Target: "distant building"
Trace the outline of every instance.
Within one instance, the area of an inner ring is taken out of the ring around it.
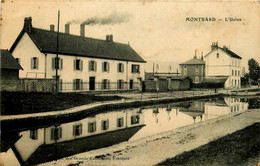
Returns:
[[[161,92],[179,90],[187,90],[191,88],[192,79],[188,76],[176,76],[175,74],[159,73],[147,73],[146,71],[145,76],[146,91],[159,91]]]
[[[198,59],[196,55],[191,59],[185,62],[180,64],[181,75],[184,76],[188,76],[192,79],[193,83],[199,83],[204,80],[205,74],[205,60],[204,62],[203,57],[202,55],[202,59]]]
[[[212,43],[211,47],[211,51],[204,57],[206,62],[206,76],[205,80],[212,80],[212,83],[216,82],[221,83],[219,82],[223,83],[224,87],[225,88],[240,88],[241,86],[241,60],[242,58],[225,46],[222,48],[218,46],[218,43]],[[219,78],[221,81],[218,80],[218,76]],[[226,78],[226,80],[223,79]]]
[[[54,25],[50,25],[50,30],[39,29],[32,26],[32,18],[30,17],[24,19],[24,26],[19,35],[13,44],[10,50],[14,57],[18,59],[25,70],[20,72],[20,78],[38,78],[47,79],[56,78],[56,69],[58,69],[58,75],[60,82],[60,91],[76,91],[103,90],[127,90],[140,88],[140,83],[144,78],[144,65],[146,62],[130,45],[119,43],[113,41],[113,35],[107,35],[104,40],[85,37],[85,25],[80,25],[80,35],[78,36],[69,34],[69,25],[65,24],[65,33],[59,33],[59,44],[57,48],[57,32],[54,31]],[[59,54],[58,59],[56,59],[56,54]]]
[[[22,70],[22,68],[18,62],[12,55],[8,50],[5,50],[1,49],[1,90],[15,90],[17,87],[19,83],[19,70]]]

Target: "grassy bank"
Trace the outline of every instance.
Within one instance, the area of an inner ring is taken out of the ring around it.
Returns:
[[[260,124],[257,123],[244,129],[228,135],[224,137],[211,142],[208,144],[191,151],[183,153],[165,161],[157,165],[177,165],[175,166],[182,165],[223,165],[221,166],[237,165],[245,163],[247,159],[253,156],[259,155],[260,151]],[[257,163],[252,164],[256,165]]]
[[[84,105],[90,103],[101,101],[118,100],[122,99],[121,97],[117,96],[100,96],[90,95],[79,93],[59,93],[55,94],[51,93],[27,92],[7,92],[3,91],[5,92],[1,92],[1,114],[4,115],[8,115],[23,114],[40,112],[53,111],[62,110],[70,108],[77,106]]]

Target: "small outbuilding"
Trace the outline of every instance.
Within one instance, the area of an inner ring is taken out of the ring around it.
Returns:
[[[1,49],[1,90],[9,90],[17,87],[15,86],[19,84],[19,70],[23,69],[22,68],[15,58],[12,55],[8,50],[5,50]]]
[[[156,91],[165,92],[167,91],[188,90],[191,88],[192,80],[189,76],[178,76],[168,73],[145,73],[145,78],[146,90],[149,91]]]

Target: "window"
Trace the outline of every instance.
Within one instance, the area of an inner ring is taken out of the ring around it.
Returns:
[[[100,88],[105,89],[109,89],[109,85],[110,81],[106,79],[103,79],[102,82],[102,87]]]
[[[89,71],[96,71],[97,67],[97,63],[94,61],[89,61]]]
[[[52,68],[53,70],[57,68],[58,69],[63,69],[63,59],[59,58],[58,59],[56,58],[52,58]]]
[[[82,70],[83,68],[83,61],[79,59],[75,59],[74,62],[74,70]]]
[[[38,60],[39,61],[37,57],[33,57],[32,59],[31,57],[31,69],[38,69],[38,62],[39,64]]]
[[[51,128],[51,138],[49,139],[54,140],[58,140],[62,138],[62,128],[60,127],[56,127],[58,128]]]
[[[121,80],[118,80],[118,89],[123,89],[123,80],[119,79]]]
[[[102,120],[101,123],[101,129],[104,130],[108,130],[109,128],[109,120]]]
[[[197,75],[195,78],[195,83],[198,83],[199,81],[199,77]]]
[[[80,125],[74,125],[73,128],[73,136],[78,136],[82,134],[82,124],[78,124]]]
[[[122,127],[123,125],[123,116],[122,118],[118,118],[117,121],[117,127]]]
[[[37,140],[38,138],[38,130],[37,129],[35,130],[30,130],[30,138],[34,140]]]
[[[217,52],[216,57],[219,58],[219,53],[218,54]]]
[[[91,133],[95,132],[96,130],[96,122],[89,122],[88,125],[88,132]]]
[[[240,71],[238,71],[238,76],[240,76]]]
[[[135,116],[131,116],[131,124],[138,124],[139,122],[139,118],[140,120],[139,115],[133,115]]]
[[[132,65],[132,73],[140,73],[140,66],[138,65]]]
[[[234,71],[232,69],[232,77],[234,75]]]
[[[74,79],[73,82],[73,90],[81,90],[82,89],[83,81],[80,79]]]
[[[184,71],[184,75],[187,75],[187,68],[185,66]]]
[[[123,63],[119,63],[118,66],[118,72],[123,73],[124,71],[124,64]]]
[[[105,72],[109,72],[109,63],[107,62],[103,62],[102,65],[102,71]]]
[[[237,74],[237,70],[235,70],[235,77]]]

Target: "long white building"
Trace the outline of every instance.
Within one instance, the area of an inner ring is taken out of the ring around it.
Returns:
[[[50,79],[56,77],[56,68],[58,68],[58,75],[60,79],[60,90],[66,91],[89,90],[131,89],[138,88],[142,80],[144,80],[144,64],[147,62],[133,50],[129,44],[118,43],[113,41],[113,35],[107,35],[104,40],[102,40],[85,37],[85,26],[81,24],[80,36],[73,35],[69,34],[69,25],[65,24],[65,33],[59,33],[58,46],[57,45],[57,32],[54,31],[54,25],[50,25],[50,30],[39,29],[32,26],[32,18],[29,17],[24,19],[24,27],[15,41],[10,50],[13,55],[24,69],[25,70],[19,72],[19,78],[37,78]],[[56,61],[56,55],[58,52],[58,58]]]

